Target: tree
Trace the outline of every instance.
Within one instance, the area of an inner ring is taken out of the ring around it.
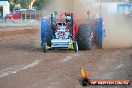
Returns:
[[[8,1],[10,5],[10,11],[12,11],[15,5],[15,4],[14,0],[8,0]]]
[[[37,8],[38,9],[42,9],[48,0],[8,0],[8,1],[10,5],[10,10],[12,11],[15,6],[15,5],[19,3],[21,6],[21,8],[29,9],[29,6],[30,8],[32,4],[30,3],[33,2],[33,7]],[[35,1],[35,2],[34,3],[34,1]]]
[[[36,0],[36,1],[33,5],[34,7],[38,9],[42,9],[44,7],[48,0]]]
[[[18,3],[20,3],[22,7],[23,8],[28,9],[30,4],[32,0],[19,0]]]

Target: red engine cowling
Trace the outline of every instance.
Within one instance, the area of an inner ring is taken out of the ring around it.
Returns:
[[[74,17],[73,13],[69,12],[64,12],[66,13],[61,13],[58,17],[59,22],[62,22],[64,19],[66,22],[66,27],[70,30],[68,31],[72,32],[73,35],[76,40],[76,36],[78,31],[78,26],[76,22],[75,15]],[[70,20],[67,19],[68,17],[66,16],[68,16],[72,17],[68,19]],[[58,26],[57,28],[58,24],[56,27],[57,30]]]

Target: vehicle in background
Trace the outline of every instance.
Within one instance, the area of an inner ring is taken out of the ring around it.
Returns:
[[[36,17],[36,9],[15,9],[14,8],[13,13],[9,14],[6,14],[5,19],[5,21],[10,21],[8,20],[12,21],[17,20],[32,19],[35,19]]]

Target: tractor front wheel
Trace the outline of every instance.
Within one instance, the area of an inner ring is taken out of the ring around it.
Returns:
[[[43,52],[46,53],[47,51],[47,44],[46,42],[43,46]]]
[[[78,43],[76,42],[74,42],[73,45],[75,52],[78,52]]]

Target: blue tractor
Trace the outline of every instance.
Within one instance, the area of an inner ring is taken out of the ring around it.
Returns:
[[[95,21],[96,22],[95,29],[91,28],[89,24],[83,24],[77,25],[76,22],[75,15],[74,17],[73,13],[66,12],[56,16],[55,17],[52,13],[50,18],[41,19],[41,44],[43,51],[43,52],[47,52],[48,49],[72,49],[76,52],[80,49],[86,50],[91,49],[94,44],[98,45],[97,46],[97,47],[102,48],[103,42],[104,42],[105,34],[104,26],[102,17],[97,18]]]

